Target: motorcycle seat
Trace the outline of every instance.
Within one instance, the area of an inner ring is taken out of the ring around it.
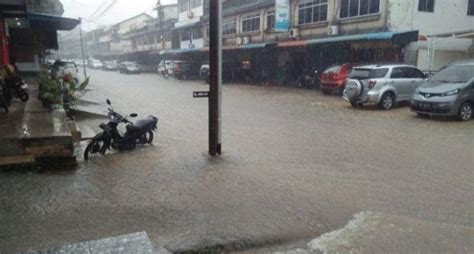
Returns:
[[[150,118],[142,119],[137,121],[133,124],[127,125],[127,130],[129,131],[133,131],[140,130],[146,128],[150,128],[154,126],[152,125],[155,125],[157,121],[155,118],[149,117]]]

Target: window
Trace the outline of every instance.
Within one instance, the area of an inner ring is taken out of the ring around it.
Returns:
[[[192,32],[192,39],[201,39],[202,37],[202,29],[201,27],[197,27],[193,29]]]
[[[260,29],[260,14],[254,14],[245,16],[244,17],[242,21],[242,32],[246,33],[247,32],[259,31]]]
[[[181,41],[190,41],[191,39],[191,35],[189,30],[184,30],[180,32],[181,36]]]
[[[395,68],[392,70],[391,77],[393,79],[398,79],[407,78],[407,74],[405,70],[404,72],[404,68]]]
[[[231,35],[236,34],[236,19],[231,19],[229,20],[225,20],[223,23],[223,35]]]
[[[191,0],[191,9],[193,9],[201,6],[201,0]]]
[[[272,11],[268,11],[266,15],[267,25],[266,24],[266,29],[272,29],[272,31],[275,27],[275,12],[273,9]]]
[[[380,4],[380,0],[341,0],[340,4],[340,18],[345,18],[362,16],[379,13]]]
[[[472,16],[474,16],[474,0],[469,0],[468,5],[468,10],[467,15]]]
[[[406,69],[405,67],[405,72],[406,72],[408,77],[411,78],[419,79],[423,79],[425,78],[425,74],[419,70],[415,68],[413,68],[407,67]]]
[[[419,0],[419,5],[418,10],[424,12],[434,12],[434,1],[436,0]]]
[[[189,10],[189,1],[187,0],[183,0],[179,2],[178,8],[180,13],[185,12]]]
[[[327,19],[328,4],[327,0],[308,0],[304,1],[298,5],[298,24],[307,24],[319,22],[328,20]]]

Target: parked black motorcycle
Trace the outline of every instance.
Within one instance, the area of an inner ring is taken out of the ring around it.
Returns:
[[[123,116],[113,110],[110,100],[107,100],[107,104],[110,106],[108,115],[111,119],[107,124],[103,123],[99,127],[104,131],[95,136],[84,151],[84,159],[88,160],[90,155],[98,154],[105,155],[107,150],[112,149],[121,151],[124,150],[132,150],[138,145],[151,144],[154,136],[153,131],[157,131],[158,118],[151,116],[133,123],[127,119],[127,116]],[[126,124],[126,133],[122,136],[117,128],[120,123]],[[137,114],[131,114],[130,117],[137,117]]]
[[[0,80],[0,106],[3,107],[6,113],[9,113],[9,108],[11,100],[11,98],[8,86],[6,84],[3,80]]]
[[[312,89],[318,89],[320,86],[320,76],[318,70],[315,68],[313,68],[309,71],[305,71],[301,74],[298,77],[298,86]]]
[[[12,86],[13,94],[15,96],[24,102],[28,101],[29,99],[29,87],[27,83],[23,80],[20,80],[17,82]]]
[[[6,79],[0,81],[0,106],[4,108],[5,112],[8,113],[13,97],[16,97],[20,99],[24,102],[28,101],[29,97],[29,88],[25,81],[21,79]]]

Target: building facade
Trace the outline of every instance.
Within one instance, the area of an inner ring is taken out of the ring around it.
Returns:
[[[388,23],[390,29],[395,31],[408,30],[418,30],[423,39],[410,45],[406,50],[417,52],[416,59],[412,61],[418,65],[421,69],[428,70],[436,70],[454,61],[474,58],[474,49],[472,48],[474,37],[474,0],[454,0],[446,1],[424,0],[415,1],[407,0],[401,0],[397,1],[391,1],[390,12]]]
[[[416,65],[425,70],[437,69],[450,62],[473,57],[474,0],[437,1],[433,0],[289,0],[289,31],[279,32],[275,31],[276,15],[276,0],[223,0],[223,38],[225,67],[231,70],[247,69],[246,74],[256,81],[262,74],[262,65],[267,67],[276,81],[281,83],[295,81],[300,73],[312,69],[323,70],[331,65],[350,62],[358,64],[371,63],[398,63],[403,62]],[[140,15],[115,25],[111,35],[107,30],[99,31],[98,51],[114,52],[124,54],[135,53],[157,55],[155,62],[162,58],[177,58],[205,62],[208,54],[209,17],[207,0],[178,0],[177,5],[169,6],[163,13],[163,23],[146,15]]]

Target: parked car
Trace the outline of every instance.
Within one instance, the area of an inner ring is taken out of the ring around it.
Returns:
[[[210,66],[207,62],[207,64],[203,64],[200,69],[200,73],[199,75],[201,79],[207,81],[205,82],[209,82],[210,80]]]
[[[79,70],[77,66],[73,61],[56,60],[51,69],[51,76],[55,79],[62,79],[66,77],[66,75],[72,76],[70,77],[77,82],[79,81],[78,76]]]
[[[81,59],[73,59],[73,61],[77,66],[82,67],[84,66],[84,61]]]
[[[105,71],[117,71],[118,69],[118,65],[113,61],[107,61],[105,62],[104,63],[104,64],[102,68]]]
[[[123,62],[119,64],[118,68],[120,73],[131,74],[138,74],[141,72],[138,64],[133,62]]]
[[[199,75],[200,67],[201,65],[197,63],[185,61],[173,61],[170,66],[170,75],[178,79],[186,80],[192,77],[198,77]]]
[[[469,62],[455,63],[444,68],[423,83],[414,93],[411,102],[411,110],[422,116],[434,115],[451,116],[455,116],[462,121],[467,121],[473,119],[474,95],[474,61]]]
[[[88,67],[94,69],[102,69],[103,65],[103,63],[99,60],[94,59],[90,59],[89,61],[88,59]]]
[[[329,94],[335,92],[342,94],[345,88],[345,82],[353,68],[353,64],[346,63],[341,65],[332,66],[325,70],[321,76],[321,80],[320,87],[323,94]]]
[[[162,60],[157,67],[157,73],[164,75],[169,75],[169,71],[172,64],[172,61],[166,60]]]
[[[354,68],[348,78],[344,92],[343,98],[349,102],[354,107],[361,107],[365,104],[375,104],[381,109],[388,110],[393,108],[395,104],[404,101],[410,101],[412,94],[425,79],[425,75],[420,70],[413,66],[407,65],[369,65]]]

